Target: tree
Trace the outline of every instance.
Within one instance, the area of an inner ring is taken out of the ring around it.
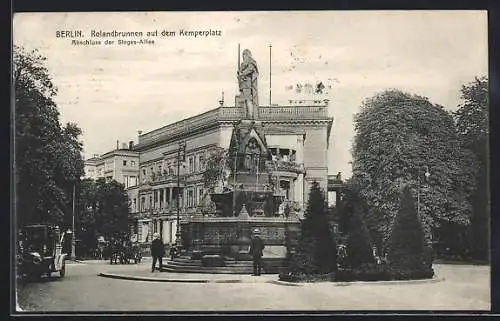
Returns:
[[[80,227],[79,231],[82,240],[88,248],[93,248],[96,243],[97,237],[101,235],[108,239],[112,237],[117,237],[128,234],[129,230],[129,214],[128,197],[124,188],[124,185],[114,180],[106,181],[103,177],[97,180],[87,179],[82,180],[79,197],[78,209],[79,211],[79,218],[78,222]]]
[[[476,157],[478,170],[476,176],[477,186],[471,199],[473,208],[472,225],[472,251],[475,258],[485,260],[489,259],[489,219],[490,215],[489,202],[489,171],[488,167],[489,153],[488,145],[489,141],[489,128],[488,123],[489,119],[488,106],[488,78],[483,76],[475,79],[475,81],[462,86],[461,94],[462,102],[454,115],[457,131],[463,147],[473,152]]]
[[[106,237],[116,236],[128,232],[128,216],[129,212],[128,197],[123,185],[115,180],[107,181],[103,178],[101,178],[96,181],[98,195],[99,195],[98,201],[96,223],[99,228],[99,232]]]
[[[78,236],[81,241],[81,246],[88,248],[95,249],[97,245],[97,238],[99,234],[99,228],[96,224],[97,210],[99,194],[97,189],[97,185],[93,179],[87,178],[81,181],[80,187],[78,193],[78,197],[77,208],[78,218],[76,221],[76,229],[78,232]]]
[[[82,144],[77,140],[82,131],[74,124],[69,124],[62,128],[59,122],[59,114],[54,99],[57,89],[52,82],[45,64],[46,59],[36,50],[29,52],[18,46],[14,46],[13,59],[14,70],[15,110],[15,154],[14,158],[16,185],[16,219],[19,227],[30,222],[45,222],[60,225],[69,222],[69,217],[65,213],[71,212],[72,194],[73,186],[78,183],[80,177],[83,173]]]
[[[441,106],[433,104],[426,98],[396,90],[387,90],[364,101],[360,112],[355,116],[355,139],[353,149],[353,178],[358,186],[362,197],[367,200],[368,210],[366,221],[369,229],[380,238],[376,242],[385,246],[390,235],[391,226],[398,209],[400,186],[408,184],[413,194],[420,193],[420,213],[424,228],[426,239],[430,241],[434,231],[439,237],[439,227],[444,222],[465,226],[470,225],[471,205],[468,199],[474,189],[475,183],[475,158],[471,152],[461,147],[459,138],[456,133],[452,115]],[[431,175],[426,181],[424,174],[428,170]]]
[[[344,193],[342,216],[341,224],[343,232],[347,235],[347,261],[351,268],[359,268],[366,264],[375,262],[373,257],[371,237],[367,227],[364,221],[364,216],[367,211],[366,204],[357,191],[348,188]]]
[[[229,175],[229,170],[231,167],[229,163],[230,161],[229,155],[227,150],[220,148],[215,151],[207,158],[205,168],[203,174],[204,188],[213,193],[216,187],[223,187],[227,182]]]
[[[299,271],[307,274],[328,273],[333,271],[337,268],[336,259],[336,245],[329,224],[327,214],[327,205],[324,194],[316,180],[312,184],[309,195],[309,200],[305,214],[305,218],[301,223],[301,228],[299,244],[296,256],[292,265]]]
[[[407,271],[422,270],[426,270],[425,259],[425,248],[424,233],[420,219],[417,214],[415,206],[415,201],[408,186],[403,187],[400,207],[391,230],[392,230],[389,242],[388,258],[390,266],[398,270]]]

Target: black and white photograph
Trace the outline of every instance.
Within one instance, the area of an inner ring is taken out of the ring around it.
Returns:
[[[13,301],[12,314],[60,313],[171,313],[397,311],[487,311],[491,310],[490,187],[488,37],[488,12],[479,10],[407,10],[295,11],[263,11],[23,12],[12,15],[12,159]]]

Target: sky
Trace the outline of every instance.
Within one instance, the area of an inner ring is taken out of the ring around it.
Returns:
[[[351,174],[351,149],[354,135],[353,116],[358,112],[363,100],[389,88],[396,88],[426,97],[449,110],[456,110],[460,102],[460,87],[488,73],[487,11],[320,11],[256,12],[143,12],[29,13],[16,13],[13,20],[13,43],[29,49],[38,49],[47,59],[46,64],[58,92],[55,100],[59,107],[61,123],[76,122],[83,131],[84,156],[89,159],[94,154],[102,154],[115,148],[117,142],[137,141],[137,131],[146,132],[217,107],[223,91],[226,106],[232,106],[238,90],[236,75],[239,47],[250,50],[259,67],[259,102],[269,104],[269,70],[271,60],[273,104],[287,104],[289,99],[301,98],[314,99],[314,95],[299,95],[289,87],[299,84],[323,82],[327,85],[326,97],[330,99],[329,114],[334,120],[328,153],[330,174],[341,172],[347,179]],[[104,31],[143,32],[144,37],[128,38],[124,40],[153,39],[155,44],[117,45],[104,45],[105,38],[91,38],[91,30]],[[81,30],[84,37],[74,39],[100,41],[101,45],[74,45],[71,38],[57,37],[57,30]],[[181,30],[220,30],[220,36],[196,37],[179,35]],[[175,36],[161,37],[162,30],[175,31]],[[156,37],[147,37],[146,32],[157,30],[160,34]],[[271,58],[269,52],[270,43],[272,47]]]

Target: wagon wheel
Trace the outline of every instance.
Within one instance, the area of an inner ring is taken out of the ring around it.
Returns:
[[[60,277],[63,278],[65,275],[65,261],[63,261],[61,268],[61,270],[59,272]]]

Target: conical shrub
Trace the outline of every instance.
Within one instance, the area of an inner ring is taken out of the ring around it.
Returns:
[[[417,214],[414,199],[408,186],[404,186],[402,193],[402,197],[397,215],[395,218],[389,242],[388,260],[391,267],[400,271],[408,271],[427,270],[428,268],[425,263],[425,252],[424,233],[421,221]]]

